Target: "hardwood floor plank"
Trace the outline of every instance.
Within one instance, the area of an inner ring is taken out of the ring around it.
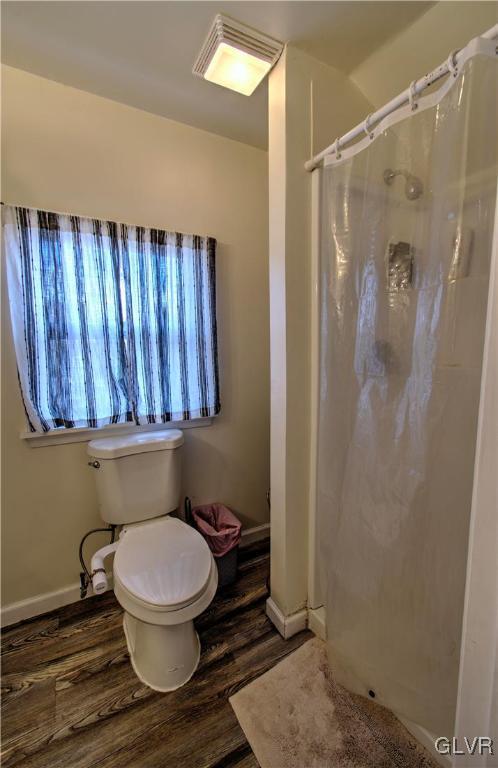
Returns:
[[[14,742],[18,739],[24,741],[27,728],[31,730],[36,729],[41,723],[46,723],[48,719],[52,720],[55,704],[55,682],[52,678],[40,681],[26,689],[22,702],[22,717],[19,716],[19,712],[15,711],[17,707],[17,700],[12,700],[2,706],[2,743],[8,741]]]
[[[260,768],[259,764],[247,741],[246,743],[226,757],[217,762],[213,768]]]
[[[94,644],[101,644],[111,640],[117,634],[122,631],[122,611],[114,600],[113,606],[96,611],[89,615],[85,615],[70,623],[64,623],[26,637],[6,647],[2,652],[2,667],[4,673],[13,673],[28,669],[33,670],[41,666],[79,652],[87,648],[90,642]]]
[[[239,547],[238,558],[239,564],[249,561],[253,563],[257,562],[258,558],[262,556],[268,556],[268,561],[269,563],[270,547],[270,538],[268,537],[255,542],[248,546]]]
[[[57,615],[56,616],[46,614],[43,616],[35,618],[19,623],[2,628],[2,654],[10,650],[14,650],[18,645],[22,645],[30,636],[34,638],[40,635],[44,632],[52,630],[59,626],[59,619]]]
[[[127,768],[156,768],[163,765],[178,768],[210,768],[246,744],[245,736],[229,703],[224,701],[206,713],[202,707],[189,711],[186,717],[176,722],[174,727],[168,726],[155,728],[148,738],[136,742],[131,748],[127,748],[99,762],[99,768],[118,768],[126,764]],[[190,738],[186,738],[186,728],[190,729]]]
[[[268,567],[258,567],[249,571],[241,572],[239,579],[234,585],[224,588],[221,598],[215,600],[203,614],[198,618],[196,625],[201,629],[215,623],[219,622],[232,613],[246,607],[252,603],[261,600],[266,599],[268,595],[265,580]]]

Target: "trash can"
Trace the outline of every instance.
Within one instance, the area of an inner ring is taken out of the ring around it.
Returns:
[[[218,572],[218,586],[222,587],[234,582],[236,577],[238,556],[238,547],[241,536],[241,524],[232,511],[220,503],[216,503],[192,508],[192,517],[194,526],[205,538],[216,561]]]

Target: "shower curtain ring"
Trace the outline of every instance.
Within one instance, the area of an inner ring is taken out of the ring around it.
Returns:
[[[342,155],[341,154],[339,146],[339,137],[335,139],[334,146],[334,151],[336,159],[340,159]]]
[[[365,133],[370,139],[371,141],[374,137],[374,134],[370,126],[370,121],[372,117],[373,113],[369,113],[371,114],[368,114],[365,120],[363,125],[363,129]]]
[[[418,108],[418,104],[416,100],[416,91],[415,93],[416,80],[415,80],[410,83],[409,90],[409,95],[408,93],[410,107],[412,111],[416,110]]]
[[[456,78],[458,74],[458,67],[456,61],[456,55],[459,49],[455,49],[457,50],[452,51],[449,56],[447,60],[447,64],[449,72]]]

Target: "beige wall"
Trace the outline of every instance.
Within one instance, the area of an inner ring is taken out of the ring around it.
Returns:
[[[309,458],[310,406],[310,205],[311,175],[304,170],[304,162],[369,112],[372,106],[346,76],[292,46],[288,46],[270,77],[269,96],[270,250],[271,376],[271,439],[272,537],[271,588],[272,600],[286,617],[302,608],[307,603]]]
[[[222,500],[235,509],[247,527],[267,522],[268,515],[265,495],[269,485],[269,341],[268,337],[267,154],[260,150],[4,66],[3,71],[3,149],[2,200],[16,204],[188,232],[207,233],[218,238],[217,285],[222,411],[212,426],[185,431],[184,488],[194,501]],[[87,529],[99,524],[93,476],[86,466],[86,443],[34,448],[18,437],[25,426],[9,329],[7,301],[3,301],[3,492],[2,579],[4,603],[10,603],[71,585],[78,580],[77,544]]]
[[[444,1],[436,4],[406,29],[375,52],[353,71],[351,78],[377,109],[408,87],[411,81],[420,77],[437,66],[446,59],[451,51],[465,46],[470,39],[481,34],[498,22],[498,2],[483,2],[479,0],[458,2]]]

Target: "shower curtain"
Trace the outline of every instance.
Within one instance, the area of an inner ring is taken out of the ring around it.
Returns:
[[[393,121],[362,149],[325,162],[321,177],[320,294],[320,356],[317,491],[317,514],[326,609],[329,656],[337,678],[351,690],[370,697],[438,735],[453,735],[456,700],[473,471],[497,178],[497,62],[490,56],[480,55],[470,59],[454,81]]]

